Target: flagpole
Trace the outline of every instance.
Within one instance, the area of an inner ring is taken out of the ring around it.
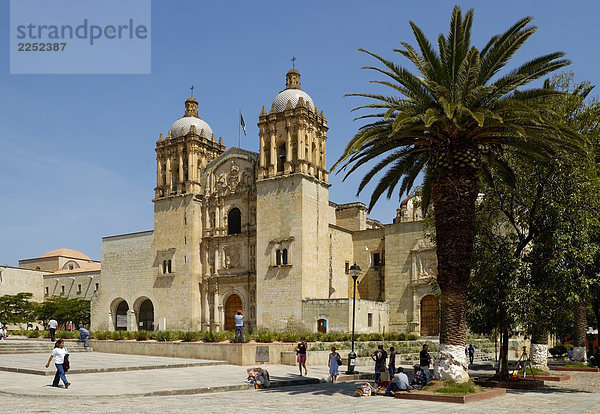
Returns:
[[[241,110],[239,110],[238,123],[238,148],[241,148],[241,131],[240,133],[241,125]]]

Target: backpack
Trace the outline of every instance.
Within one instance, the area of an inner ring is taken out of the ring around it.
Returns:
[[[63,368],[64,372],[67,372],[70,368],[69,354],[65,354],[63,364]]]

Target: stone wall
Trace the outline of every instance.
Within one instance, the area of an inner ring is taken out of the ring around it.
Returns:
[[[162,342],[140,341],[118,341],[90,340],[90,346],[97,352],[170,357],[204,359],[219,361],[225,361],[230,364],[246,366],[251,366],[257,364],[282,364],[281,356],[283,352],[292,351],[296,348],[296,343],[247,343],[243,344],[221,343],[186,342]]]
[[[323,319],[326,321],[327,332],[339,332],[344,333],[351,332],[352,326],[352,299],[347,298],[345,299],[310,299],[302,301],[303,311],[303,318],[305,327],[308,331],[317,332],[318,320]],[[389,332],[389,304],[385,302],[379,302],[364,300],[356,300],[355,333],[382,333],[384,326]]]
[[[346,271],[346,267],[352,266],[353,262],[353,256],[352,233],[349,231],[329,224],[329,275],[330,281],[329,298],[348,298],[349,287],[353,282],[350,276]]]
[[[45,274],[43,278],[44,292],[44,298],[50,298],[56,296],[67,297],[73,299],[80,299],[91,300],[97,294],[96,283],[99,289],[101,271],[92,271],[63,274]]]
[[[4,266],[0,266],[0,296],[5,295],[15,295],[22,292],[29,292],[33,294],[32,300],[38,302],[42,302],[44,297],[43,294],[43,271],[30,270]]]

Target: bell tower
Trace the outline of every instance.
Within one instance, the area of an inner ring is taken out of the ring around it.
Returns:
[[[263,107],[258,121],[260,144],[260,150],[257,189],[257,228],[256,263],[257,325],[257,329],[293,330],[304,329],[302,314],[303,299],[325,299],[329,297],[328,265],[329,244],[329,204],[326,161],[327,122],[323,112],[319,112],[311,97],[300,88],[300,73],[294,68],[287,71],[285,87],[276,97],[269,112]]]
[[[286,75],[286,88],[277,95],[268,114],[264,106],[259,117],[260,155],[259,178],[269,178],[296,173],[304,173],[314,177],[327,184],[326,156],[327,122],[323,111],[319,112],[309,95],[300,89],[300,73],[295,68],[289,70]]]

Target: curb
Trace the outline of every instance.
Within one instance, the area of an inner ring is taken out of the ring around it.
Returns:
[[[182,395],[203,394],[238,391],[253,390],[254,386],[251,384],[246,383],[235,385],[210,387],[170,390],[162,390],[150,392],[122,394],[81,394],[67,395],[63,394],[60,398],[71,398],[75,399],[88,398],[123,398],[153,396],[167,396]],[[327,382],[324,378],[308,378],[288,381],[272,381],[269,388],[258,389],[261,390],[268,390],[274,388],[282,388],[290,386],[296,386],[316,384]],[[6,391],[0,391],[0,395],[34,398],[46,398],[54,394],[33,394],[17,393]],[[64,390],[64,388],[59,389]]]
[[[69,375],[73,374],[96,373],[118,372],[131,371],[148,370],[159,369],[180,368],[202,366],[210,366],[223,365],[227,362],[221,361],[216,361],[212,362],[186,363],[167,365],[155,365],[126,367],[96,368],[82,369],[73,369],[68,371]],[[0,371],[12,372],[46,376],[54,376],[55,372],[51,371],[20,368],[4,367],[0,366]]]

